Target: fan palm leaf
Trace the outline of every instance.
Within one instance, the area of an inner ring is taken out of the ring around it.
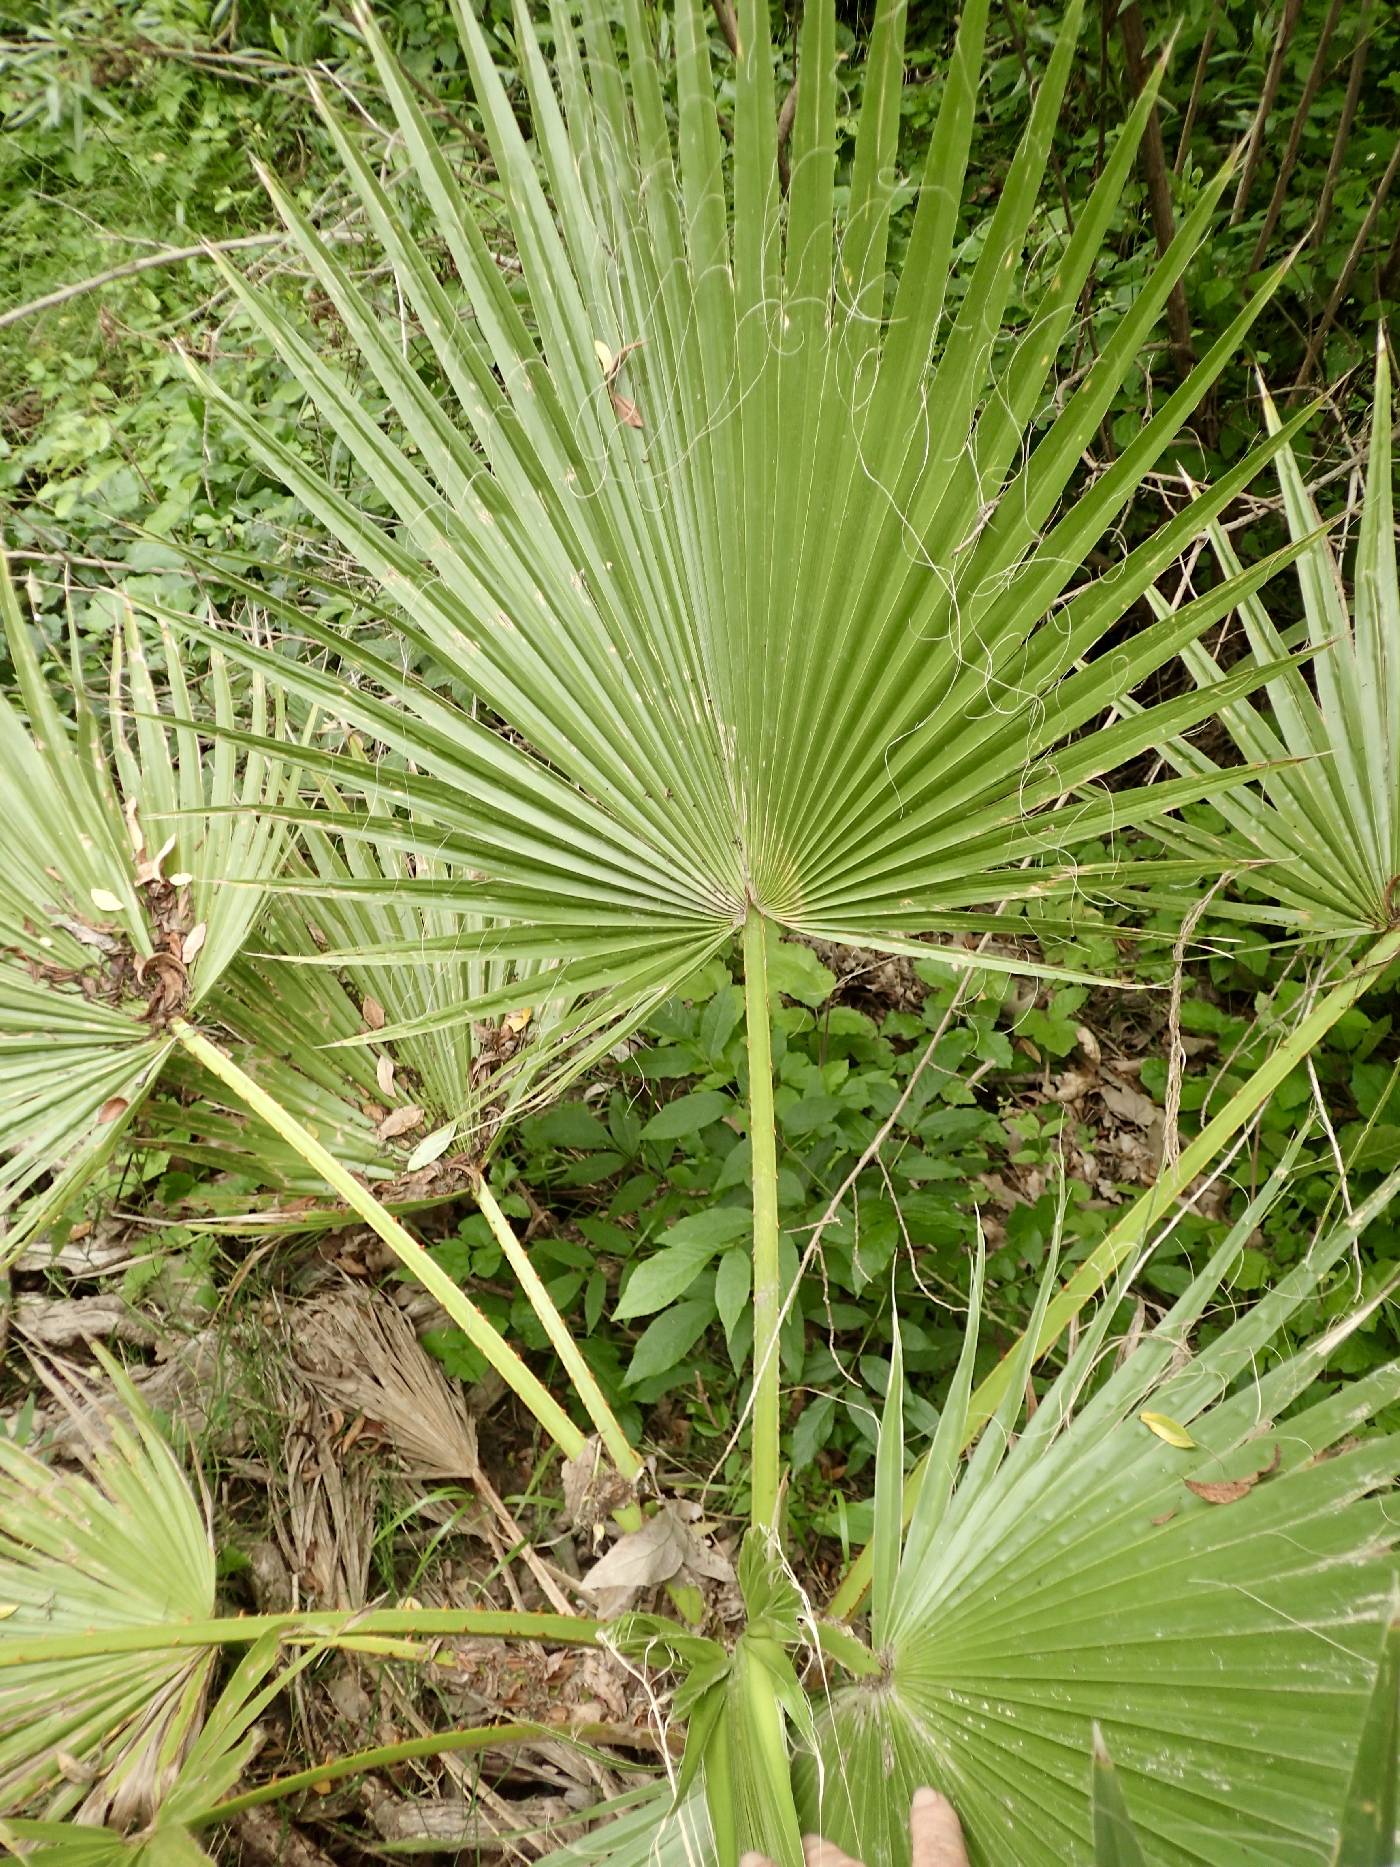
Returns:
[[[204,1507],[134,1385],[98,1350],[113,1386],[97,1437],[81,1442],[82,1471],[56,1468],[36,1449],[0,1436],[0,1840],[19,1857],[68,1867],[173,1867],[208,1859],[190,1833],[214,1826],[257,1745],[254,1723],[300,1671],[331,1646],[422,1659],[417,1640],[453,1635],[509,1636],[591,1645],[598,1625],[574,1616],[410,1607],[324,1613],[216,1616],[214,1551]],[[259,1787],[236,1807],[262,1802],[315,1779],[426,1753],[417,1740]],[[441,1748],[478,1748],[540,1729],[510,1725],[443,1734]],[[216,1699],[206,1704],[214,1670],[223,1647],[244,1649]],[[96,1395],[84,1393],[81,1418],[91,1419]]]
[[[1106,1380],[1093,1384],[1113,1303],[1103,1309],[1032,1416],[1017,1428],[1018,1388],[958,1471],[977,1311],[902,1546],[897,1485],[877,1527],[871,1632],[886,1674],[835,1692],[823,1709],[817,1760],[801,1765],[803,1815],[872,1864],[908,1860],[903,1814],[917,1784],[934,1780],[959,1808],[974,1860],[1059,1863],[1092,1859],[1093,1812],[1087,1759],[1096,1722],[1112,1753],[1145,1858],[1153,1862],[1320,1862],[1335,1840],[1396,1588],[1396,1528],[1386,1500],[1400,1457],[1395,1435],[1352,1436],[1400,1394],[1400,1364],[1315,1399],[1308,1391],[1370,1303],[1329,1333],[1292,1350],[1276,1346],[1299,1305],[1336,1274],[1358,1235],[1400,1191],[1396,1174],[1250,1311],[1192,1353],[1193,1333],[1234,1257],[1283,1183],[1277,1174],[1161,1322]]]
[[[1263,1863],[1389,1860],[1394,1844],[1395,1599],[1400,1577],[1392,1501],[1400,1444],[1373,1424],[1400,1397],[1400,1363],[1329,1392],[1317,1377],[1384,1292],[1317,1338],[1293,1344],[1299,1308],[1349,1272],[1355,1241],[1400,1193],[1400,1172],[1324,1236],[1270,1294],[1203,1344],[1196,1333],[1240,1250],[1287,1183],[1296,1148],[1244,1212],[1158,1326],[1107,1363],[1127,1276],[1101,1307],[1032,1414],[1022,1417],[1034,1324],[1002,1406],[964,1457],[979,1333],[981,1272],[974,1279],[965,1342],[921,1476],[912,1520],[902,1528],[902,1374],[897,1338],[877,1464],[870,1649],[848,1684],[813,1664],[814,1739],[797,1745],[794,1779],[799,1820],[871,1867],[908,1867],[908,1813],[915,1788],[934,1783],[958,1809],[973,1863]],[[713,1827],[695,1777],[727,1761],[700,1719],[723,1649],[678,1694],[703,1753],[673,1792],[662,1790],[549,1861],[619,1867],[711,1858]],[[667,1647],[666,1637],[644,1619],[625,1638],[637,1652]],[[1042,1283],[1037,1325],[1055,1287],[1053,1262]],[[1371,1853],[1346,1852],[1363,1835]]]
[[[44,1797],[51,1818],[84,1808],[83,1820],[138,1826],[173,1783],[186,1747],[199,1727],[213,1663],[213,1650],[151,1650],[115,1657],[101,1649],[101,1636],[157,1624],[203,1621],[214,1612],[214,1550],[205,1517],[147,1409],[119,1371],[107,1364],[130,1421],[113,1418],[108,1443],[86,1452],[87,1473],[52,1468],[32,1451],[0,1436],[0,1589],[5,1605],[0,1648],[40,1636],[92,1635],[94,1652],[0,1669],[0,1813],[13,1814]]]
[[[1278,667],[1263,693],[1268,709],[1243,697],[1222,708],[1220,717],[1244,759],[1269,768],[1238,789],[1217,794],[1214,804],[1227,823],[1221,835],[1179,822],[1158,827],[1175,852],[1242,872],[1251,894],[1247,902],[1221,903],[1221,911],[1279,923],[1302,938],[1336,940],[1393,928],[1400,914],[1400,703],[1400,607],[1393,516],[1390,364],[1383,333],[1378,341],[1371,436],[1357,540],[1351,605],[1336,557],[1291,447],[1276,459],[1284,515],[1293,541],[1303,549],[1295,567],[1308,644],[1316,651],[1314,684],[1296,667]],[[1253,654],[1275,660],[1283,651],[1283,638],[1262,602],[1252,596],[1237,611]],[[1163,749],[1178,773],[1206,779],[1219,775],[1219,765],[1191,743],[1176,738]],[[1198,641],[1184,655],[1203,692],[1216,688],[1225,677],[1217,659]],[[1224,579],[1236,576],[1241,566],[1227,534],[1214,522],[1207,533]],[[1281,419],[1266,394],[1263,404],[1270,429],[1277,434]]]
[[[268,294],[226,267],[230,287],[361,474],[375,517],[197,369],[207,396],[379,587],[396,650],[302,614],[298,656],[243,643],[237,652],[296,701],[346,722],[373,753],[298,750],[304,793],[288,820],[451,866],[402,882],[403,903],[461,910],[442,957],[527,955],[543,975],[378,1030],[380,1046],[549,1000],[557,1013],[468,1113],[555,1092],[743,928],[746,961],[763,955],[765,921],[807,936],[1023,972],[1031,962],[927,939],[967,931],[970,911],[1080,887],[1072,845],[1236,783],[1236,774],[1100,792],[1104,773],[1253,688],[1289,656],[1089,731],[1118,700],[1292,558],[1286,550],[1094,660],[1093,650],[1187,543],[1277,452],[1303,414],[1097,578],[1081,567],[1241,341],[1280,275],[1273,275],[1113,464],[1066,502],[1085,450],[1209,225],[1228,173],[1210,180],[1080,384],[1056,412],[1052,373],[1148,121],[1158,78],[1146,85],[1051,273],[1006,326],[1081,20],[1072,0],[1001,194],[964,273],[956,242],[988,8],[976,0],[964,12],[898,281],[887,266],[906,6],[883,7],[873,37],[849,186],[837,206],[834,7],[822,0],[804,17],[789,193],[779,189],[768,10],[740,5],[731,156],[721,131],[706,19],[698,0],[680,0],[669,36],[676,110],[669,112],[653,24],[636,0],[624,6],[620,45],[605,7],[587,0],[580,23],[554,9],[551,72],[524,3],[514,18],[530,136],[470,9],[455,11],[519,270],[506,277],[419,103],[366,10],[355,12],[391,103],[406,159],[457,277],[450,286],[324,101],[326,120],[414,325],[389,324],[274,178],[264,177],[279,214],[378,388],[386,419]],[[755,1202],[755,1520],[776,1511],[778,1253],[764,979],[748,970]]]
[[[109,751],[74,672],[75,719],[65,718],[47,684],[8,575],[0,564],[0,617],[17,680],[15,696],[0,696],[0,1130],[0,1213],[14,1213],[5,1250],[11,1254],[74,1199],[117,1147],[172,1052],[171,1018],[204,1005],[244,941],[260,907],[259,889],[220,886],[231,873],[254,883],[275,867],[285,834],[263,808],[279,802],[283,783],[263,681],[255,676],[247,722],[264,744],[242,758],[227,740],[208,747],[190,723],[191,697],[168,634],[162,637],[158,657],[178,720],[161,719],[154,675],[130,610],[113,632]],[[225,657],[215,654],[208,670],[215,727],[231,729],[239,719]]]
[[[1258,471],[1277,439],[1097,580],[1076,572],[1240,341],[1272,280],[1113,466],[1051,524],[1083,451],[1208,224],[1225,176],[1210,183],[1085,380],[1051,419],[1049,376],[1132,163],[1152,91],[1136,107],[1050,280],[1017,329],[1002,331],[1078,29],[1072,6],[977,261],[955,297],[958,200],[969,149],[986,6],[966,9],[899,283],[886,268],[904,7],[881,10],[845,214],[836,216],[833,15],[819,4],[806,17],[789,197],[777,185],[766,11],[744,8],[730,163],[719,134],[708,38],[696,0],[682,0],[673,25],[677,119],[669,126],[656,47],[640,6],[625,8],[625,62],[603,9],[553,18],[557,90],[523,10],[516,30],[534,137],[527,140],[475,17],[458,18],[521,269],[508,282],[377,27],[358,15],[393,104],[407,159],[458,275],[449,288],[328,108],[327,120],[417,327],[409,356],[332,252],[270,177],[272,198],[371,371],[404,438],[398,442],[269,296],[229,280],[389,510],[375,522],[209,380],[205,391],[371,576],[427,679],[307,615],[301,660],[242,650],[307,704],[332,706],[378,749],[375,772],[334,751],[298,753],[303,775],[374,807],[305,809],[328,836],[395,838],[471,879],[408,881],[401,900],[475,911],[494,931],[461,925],[454,952],[514,934],[573,994],[604,993],[596,1027],[633,1020],[756,913],[805,934],[878,946],[965,928],[965,909],[1072,885],[1065,842],[1171,809],[1199,784],[1094,796],[1099,775],[1258,681],[1255,669],[1094,734],[1072,736],[1278,567],[1273,561],[1135,637],[1110,668],[1084,658],[1190,537]],[[382,1032],[385,1041],[477,1015],[465,999]],[[479,698],[459,708],[432,685],[444,671]]]

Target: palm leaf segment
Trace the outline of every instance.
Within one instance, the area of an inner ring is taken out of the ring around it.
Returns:
[[[1221,718],[1246,760],[1271,767],[1249,785],[1216,797],[1228,828],[1220,835],[1178,822],[1162,826],[1174,851],[1217,868],[1238,868],[1252,895],[1248,902],[1222,904],[1220,911],[1278,922],[1305,937],[1339,938],[1391,928],[1400,920],[1400,618],[1392,497],[1390,366],[1383,335],[1378,345],[1372,430],[1354,567],[1355,600],[1349,613],[1339,567],[1293,452],[1285,447],[1276,462],[1288,530],[1301,553],[1296,568],[1308,645],[1315,653],[1315,691],[1296,666],[1279,667],[1267,686],[1268,713],[1242,697],[1221,708]],[[1285,647],[1277,627],[1257,598],[1246,598],[1238,611],[1253,653],[1276,661]],[[1219,767],[1200,749],[1178,739],[1164,749],[1179,773],[1208,780],[1219,775]],[[1218,691],[1225,675],[1203,643],[1186,650],[1188,665],[1204,691]],[[1225,531],[1212,523],[1209,539],[1226,580],[1241,568]],[[1275,433],[1282,424],[1266,396],[1266,415]]]
[[[9,1253],[66,1207],[110,1156],[173,1050],[172,1018],[204,1003],[241,946],[261,902],[257,889],[221,887],[225,875],[264,876],[276,863],[284,833],[261,809],[281,800],[282,775],[276,757],[260,749],[241,761],[231,742],[207,750],[189,721],[191,700],[168,640],[162,653],[174,708],[186,724],[160,722],[154,680],[131,613],[114,630],[109,754],[74,674],[76,721],[65,719],[45,681],[12,587],[0,562],[0,614],[18,685],[15,699],[0,695],[0,1136],[0,1215],[23,1205],[7,1236]],[[215,721],[230,730],[238,717],[222,655],[209,668]],[[250,722],[266,735],[270,714],[259,677],[254,685]]]
[[[767,8],[743,6],[730,151],[721,135],[707,26],[696,0],[674,11],[675,111],[670,113],[645,8],[624,6],[625,61],[604,7],[587,0],[581,38],[562,8],[552,18],[556,88],[523,9],[516,36],[534,132],[527,141],[479,24],[464,11],[459,22],[519,263],[516,277],[495,259],[417,102],[369,17],[358,16],[396,111],[403,147],[457,275],[449,286],[331,112],[327,120],[416,324],[417,354],[386,327],[331,251],[270,179],[279,210],[382,390],[401,445],[269,297],[229,278],[388,509],[376,523],[209,381],[205,390],[379,585],[422,669],[445,671],[479,697],[468,711],[372,648],[304,616],[300,629],[328,662],[242,653],[382,748],[368,810],[304,806],[319,827],[452,863],[459,879],[409,879],[398,896],[486,917],[492,933],[448,936],[555,966],[532,990],[590,1004],[590,1036],[665,994],[754,911],[806,934],[875,945],[964,928],[969,907],[1074,884],[1063,845],[1171,808],[1201,783],[1092,795],[1098,775],[1257,682],[1257,671],[1065,743],[1276,567],[1270,563],[1140,634],[1109,664],[1084,657],[1192,535],[1261,467],[1266,448],[1097,581],[1076,581],[1078,567],[1240,342],[1262,293],[1103,475],[1052,525],[1062,492],[1208,223],[1225,177],[1212,181],[1084,380],[1052,421],[1047,384],[1135,154],[1151,92],[1137,106],[1043,293],[1013,331],[1003,331],[1079,23],[1073,4],[974,267],[962,278],[954,257],[985,21],[985,0],[965,8],[898,287],[887,276],[905,8],[880,10],[845,211],[836,215],[834,18],[830,0],[806,9],[789,194],[778,188]],[[363,798],[363,763],[326,751],[298,754],[306,775]],[[397,1026],[405,1034],[469,1015],[466,1004]]]

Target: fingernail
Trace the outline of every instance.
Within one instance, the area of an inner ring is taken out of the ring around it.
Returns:
[[[939,1793],[928,1786],[922,1786],[915,1791],[913,1799],[913,1807],[916,1811],[921,1808],[926,1809],[942,1806],[946,1799]]]

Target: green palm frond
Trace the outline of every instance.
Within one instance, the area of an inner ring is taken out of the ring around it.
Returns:
[[[1390,364],[1383,333],[1378,341],[1371,437],[1354,568],[1354,597],[1349,610],[1341,570],[1292,451],[1286,447],[1275,461],[1288,529],[1301,553],[1295,568],[1315,674],[1311,685],[1297,667],[1279,667],[1265,688],[1268,709],[1242,697],[1222,707],[1219,715],[1245,760],[1270,767],[1244,786],[1215,796],[1228,828],[1218,835],[1176,822],[1158,828],[1176,853],[1197,856],[1214,869],[1240,869],[1251,893],[1247,903],[1222,903],[1220,911],[1278,922],[1303,937],[1335,939],[1390,928],[1400,920],[1400,612],[1393,516]],[[1282,637],[1264,606],[1252,596],[1237,608],[1253,654],[1274,661],[1285,651]],[[1178,773],[1207,781],[1221,769],[1204,752],[1179,738],[1163,748]],[[1184,655],[1203,693],[1218,689],[1227,676],[1205,646],[1197,642]],[[1213,522],[1208,534],[1224,579],[1234,579],[1241,566],[1226,533]],[[1273,433],[1281,424],[1267,395],[1264,410]]]
[[[491,1100],[498,1122],[528,1095],[547,1095],[549,1085],[513,1065],[525,1033],[542,1027],[575,1048],[597,1021],[597,1007],[577,1011],[559,968],[543,969],[525,941],[487,926],[470,908],[473,883],[446,864],[365,838],[333,840],[312,817],[268,891],[277,897],[267,910],[257,951],[246,951],[222,981],[211,1009],[225,1034],[225,1046],[289,1112],[324,1140],[339,1160],[374,1184],[381,1200],[398,1211],[471,1190],[461,1154],[471,1133],[467,1113]],[[247,1163],[246,1116],[235,1098],[225,1108],[201,1075],[199,1105],[159,1103],[147,1112],[146,1126],[191,1159],[237,1171]],[[339,1208],[305,1206],[326,1188],[295,1150],[261,1134],[257,1144],[258,1171],[267,1183],[298,1201],[220,1218],[225,1226],[326,1223],[344,1216]],[[460,1021],[463,1004],[478,1008],[480,1025]],[[531,1055],[547,1052],[548,1036]]]
[[[1361,1726],[1353,1767],[1336,1822],[1336,1840],[1326,1857],[1330,1867],[1394,1867],[1398,1826],[1397,1789],[1400,1785],[1400,1607],[1393,1605]],[[1096,1726],[1094,1735],[1093,1816],[1095,1867],[1145,1867],[1145,1859],[1113,1762]]]
[[[438,952],[448,968],[516,940],[570,1011],[542,1023],[549,1089],[729,939],[751,911],[799,932],[873,947],[967,930],[967,910],[1076,886],[1065,846],[1165,812],[1235,776],[1098,795],[1099,776],[1257,684],[1255,667],[1097,732],[1080,731],[1279,568],[1271,560],[1093,662],[1089,651],[1285,440],[1278,436],[1100,577],[1080,569],[1235,349],[1276,281],[1272,278],[1105,474],[1062,507],[1082,454],[1209,224],[1226,175],[1209,182],[1083,381],[1055,414],[1051,375],[1134,160],[1156,84],[1138,102],[1039,299],[1006,326],[1080,20],[1072,4],[976,262],[962,274],[957,238],[987,7],[966,7],[899,279],[888,266],[905,6],[881,9],[848,192],[836,188],[834,11],[828,0],[807,9],[788,195],[778,189],[767,9],[745,0],[729,150],[721,133],[706,18],[697,0],[680,0],[668,38],[678,105],[671,118],[650,17],[629,0],[618,45],[607,8],[588,0],[580,29],[556,9],[551,74],[523,6],[515,22],[530,134],[468,9],[458,21],[520,271],[502,271],[417,100],[368,15],[356,15],[392,103],[408,170],[453,261],[450,284],[324,101],[331,132],[414,321],[410,351],[272,179],[276,206],[380,390],[401,443],[275,301],[230,272],[230,284],[388,511],[374,520],[209,379],[204,392],[377,584],[413,665],[304,615],[300,659],[242,644],[236,652],[375,748],[372,774],[357,754],[298,750],[302,779],[348,801],[310,797],[290,816],[330,837],[396,847],[437,864],[402,884],[402,904],[459,917]],[[384,1031],[425,1037],[483,1014],[466,995]],[[477,697],[465,708],[438,691],[442,674]]]
[[[205,1516],[143,1402],[118,1370],[106,1364],[128,1417],[108,1420],[109,1441],[86,1452],[86,1473],[53,1468],[34,1452],[0,1436],[0,1802],[0,1815],[12,1815],[43,1800],[50,1820],[81,1810],[84,1822],[111,1820],[117,1828],[139,1827],[174,1783],[185,1751],[199,1729],[214,1660],[212,1648],[105,1652],[101,1637],[153,1626],[204,1621],[214,1612],[215,1556]],[[5,1652],[35,1637],[91,1636],[95,1651],[11,1666]]]
[[[280,801],[284,776],[268,734],[275,721],[257,676],[247,717],[264,744],[242,758],[230,742],[206,747],[190,724],[190,695],[168,635],[159,654],[176,719],[162,718],[152,671],[130,610],[114,630],[108,748],[74,674],[75,719],[66,719],[46,684],[13,588],[0,563],[0,612],[18,691],[0,698],[0,1212],[14,1213],[5,1248],[10,1254],[72,1201],[115,1150],[172,1052],[171,1017],[205,1004],[244,941],[261,902],[258,889],[222,887],[227,876],[265,877],[278,860],[284,832],[262,809]],[[208,670],[215,724],[230,731],[240,718],[223,655]]]
[[[1194,1334],[1231,1261],[1282,1184],[1277,1174],[1164,1319],[1106,1379],[1094,1382],[1114,1304],[1106,1304],[1031,1417],[1018,1421],[1020,1380],[959,1471],[976,1326],[943,1414],[907,1534],[899,1541],[898,1486],[878,1528],[871,1632],[885,1675],[837,1690],[820,1712],[817,1757],[798,1766],[803,1818],[875,1867],[908,1860],[905,1816],[914,1788],[932,1781],[959,1809],[974,1862],[1065,1863],[1092,1859],[1094,1822],[1088,1757],[1099,1726],[1148,1862],[1321,1862],[1335,1841],[1397,1583],[1396,1524],[1387,1493],[1400,1462],[1400,1439],[1365,1430],[1400,1394],[1398,1363],[1314,1399],[1308,1391],[1372,1303],[1320,1338],[1292,1350],[1277,1345],[1297,1307],[1338,1274],[1358,1234],[1400,1191],[1397,1173],[1250,1311],[1193,1351]],[[897,1556],[881,1565],[881,1535]]]

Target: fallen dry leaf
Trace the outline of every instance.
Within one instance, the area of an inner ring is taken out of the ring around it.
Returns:
[[[1224,1478],[1216,1480],[1183,1479],[1187,1488],[1208,1503],[1223,1505],[1238,1501],[1278,1469],[1281,1459],[1281,1445],[1276,1442],[1269,1462],[1254,1472],[1238,1478]]]
[[[164,879],[162,872],[163,863],[173,851],[176,845],[176,836],[172,833],[161,848],[153,858],[141,857],[136,866],[136,878],[139,885],[148,886]],[[141,854],[140,845],[137,854]]]
[[[615,390],[610,390],[609,394],[614,410],[622,424],[634,429],[641,430],[644,426],[643,420],[635,403]]]
[[[1249,1493],[1259,1481],[1257,1474],[1245,1478],[1210,1481],[1187,1478],[1183,1481],[1188,1489],[1208,1503],[1219,1505],[1229,1504],[1238,1501]]]
[[[693,1531],[686,1519],[698,1517],[699,1507],[668,1499],[639,1531],[623,1534],[580,1582],[579,1587],[598,1602],[600,1613],[606,1618],[626,1610],[643,1589],[671,1581],[692,1582],[699,1578],[732,1585],[735,1578],[733,1567],[725,1556]]]
[[[367,1027],[372,1030],[384,1029],[386,1022],[386,1014],[381,1004],[370,995],[366,995],[362,1002],[362,1016]]]
[[[1161,1119],[1161,1112],[1151,1100],[1139,1090],[1106,1078],[1100,1084],[1100,1094],[1107,1109],[1118,1118],[1149,1132]]]
[[[113,1096],[105,1101],[99,1109],[97,1119],[100,1125],[108,1124],[121,1116],[129,1106],[129,1100],[121,1096]]]
[[[1068,1104],[1082,1099],[1096,1084],[1098,1078],[1093,1071],[1072,1069],[1066,1071],[1052,1084],[1049,1093],[1052,1100],[1060,1104]]]
[[[376,1067],[376,1080],[381,1093],[387,1098],[392,1096],[394,1092],[395,1063],[389,1055],[380,1055]]]
[[[383,1141],[394,1139],[411,1131],[420,1125],[424,1119],[422,1109],[413,1104],[391,1111],[379,1124],[375,1131],[376,1139]]]
[[[205,944],[208,930],[207,923],[199,922],[184,938],[181,949],[181,957],[184,964],[189,965]]]

